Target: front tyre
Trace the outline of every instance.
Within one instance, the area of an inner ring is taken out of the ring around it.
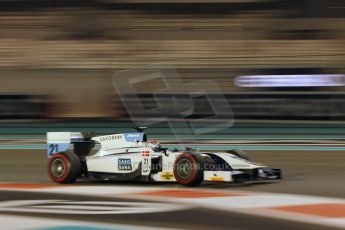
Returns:
[[[185,153],[178,156],[174,164],[174,176],[177,182],[186,186],[195,186],[200,184],[203,180],[203,160],[201,156],[194,154],[189,153]]]
[[[48,164],[48,174],[51,180],[56,183],[66,184],[68,183],[72,183],[76,180],[79,175],[80,177],[81,170],[80,163],[78,157],[72,152],[66,151],[68,152],[59,153],[55,154],[49,159]]]

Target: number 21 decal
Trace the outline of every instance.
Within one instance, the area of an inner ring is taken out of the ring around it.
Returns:
[[[58,144],[50,144],[49,147],[49,154],[51,155],[58,152]]]

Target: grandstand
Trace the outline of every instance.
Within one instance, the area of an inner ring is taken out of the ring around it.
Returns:
[[[3,81],[0,93],[4,95],[11,94],[42,95],[48,102],[50,110],[41,116],[53,118],[75,118],[86,117],[117,118],[126,116],[125,110],[111,83],[112,74],[119,70],[130,69],[158,63],[168,63],[175,66],[183,80],[187,83],[207,79],[217,82],[226,95],[242,93],[249,94],[265,94],[276,89],[250,89],[237,87],[233,82],[237,76],[258,74],[285,73],[340,74],[344,72],[345,60],[345,47],[343,46],[345,37],[345,13],[344,2],[333,0],[312,1],[282,0],[205,0],[201,1],[187,0],[170,1],[154,0],[124,0],[120,1],[102,0],[76,1],[52,1],[10,0],[0,2],[0,74]],[[322,87],[313,90],[322,95],[339,94],[343,87]],[[150,94],[155,85],[150,88],[143,87],[138,89],[140,94]]]

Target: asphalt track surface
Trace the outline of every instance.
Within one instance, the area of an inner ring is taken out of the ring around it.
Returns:
[[[327,152],[317,151],[249,151],[252,160],[283,169],[284,180],[278,182],[262,183],[227,184],[203,184],[203,188],[255,191],[312,195],[331,197],[345,198],[345,154],[340,151],[331,151]],[[176,228],[199,229],[274,229],[278,228],[287,229],[325,229],[325,227],[289,221],[211,210],[203,208],[190,208],[184,210],[156,213],[139,214],[93,215],[86,217],[90,221],[105,223],[133,224],[144,226],[169,227]],[[0,150],[0,182],[41,183],[51,183],[46,172],[46,153],[42,150]],[[140,200],[129,200],[117,198],[106,198],[58,194],[45,194],[25,192],[13,192],[0,191],[0,201],[27,199],[55,199],[83,201],[91,200],[140,202]],[[87,184],[96,186],[100,185],[113,186],[115,191],[117,186],[149,186],[144,183],[100,183],[78,182],[79,185]],[[86,216],[80,215],[50,214],[39,214],[40,217],[46,217],[79,220],[84,220]],[[176,188],[183,187],[177,184],[148,184],[152,186],[163,186]],[[11,214],[29,216],[38,216],[38,214],[30,213],[9,213],[0,211],[1,214]]]
[[[330,151],[326,152],[320,151],[247,151],[252,160],[274,167],[282,169],[284,180],[277,182],[233,184],[205,184],[203,187],[218,189],[223,189],[228,188],[234,190],[243,190],[282,193],[312,195],[345,198],[345,154],[341,151]],[[7,182],[38,183],[52,183],[48,177],[46,169],[47,161],[45,150],[0,150],[0,182]],[[161,186],[180,187],[180,185],[174,184],[157,184],[157,186]],[[123,184],[137,186],[137,184],[120,182],[115,182],[115,186]],[[145,186],[145,183],[140,183],[140,186]],[[112,184],[107,183],[110,187]],[[149,184],[151,186],[156,184]]]
[[[287,230],[293,229],[299,230],[306,229],[306,225],[294,222],[280,220],[253,216],[249,216],[234,213],[224,212],[199,208],[190,208],[181,210],[155,213],[125,214],[115,214],[87,215],[54,214],[50,214],[38,213],[40,214],[21,212],[23,213],[13,212],[0,212],[0,214],[10,214],[50,218],[58,218],[66,220],[83,220],[111,224],[124,224],[133,225],[172,228],[195,229],[238,229],[259,230],[276,229],[284,227]],[[124,202],[148,202],[146,201],[109,198],[101,198],[89,196],[82,196],[54,194],[46,194],[22,192],[2,192],[0,194],[0,201],[17,200],[55,200],[86,201],[101,201],[112,202],[117,201]],[[307,229],[313,229],[317,230],[326,228],[314,225],[307,225]]]

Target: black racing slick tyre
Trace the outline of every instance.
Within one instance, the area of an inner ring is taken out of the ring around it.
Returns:
[[[174,166],[174,176],[177,182],[183,185],[188,186],[196,186],[203,182],[203,158],[200,156],[196,154],[186,153],[182,153],[184,154],[179,155],[175,161]]]
[[[81,167],[79,159],[74,153],[70,151],[65,151],[67,152],[63,152],[55,154],[50,158],[49,157],[48,165],[47,170],[48,168],[48,174],[51,180],[56,183],[64,184],[73,183],[81,174]]]
[[[226,152],[234,155],[240,158],[250,161],[250,159],[248,155],[244,152],[240,150],[231,150]]]

